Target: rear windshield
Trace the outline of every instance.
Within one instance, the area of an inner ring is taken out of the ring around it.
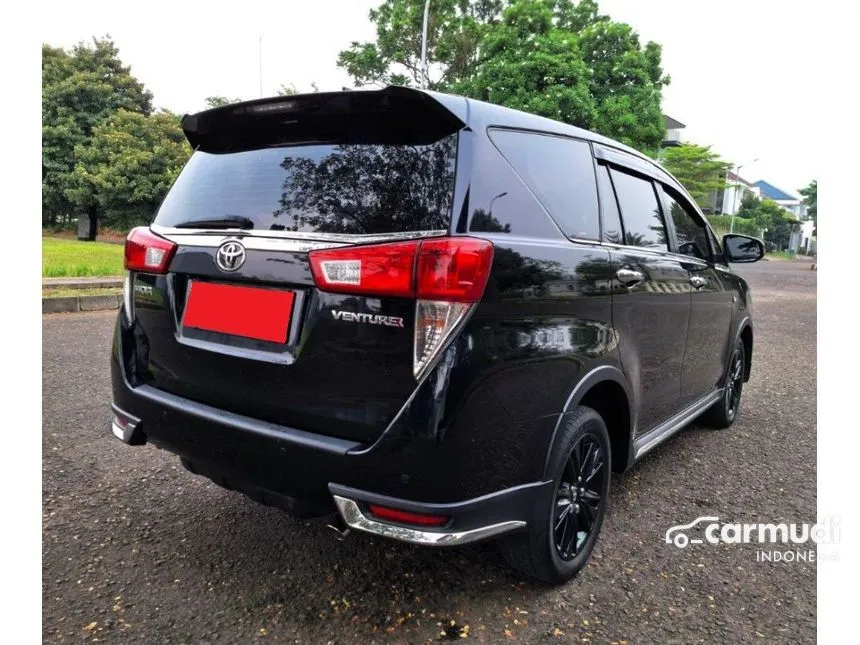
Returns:
[[[379,234],[448,229],[454,184],[457,137],[456,133],[429,145],[378,145],[356,144],[279,147],[224,154],[195,152],[164,200],[154,222],[169,227],[200,220],[210,220],[225,217],[243,217],[252,220],[255,230],[274,230],[358,234]]]

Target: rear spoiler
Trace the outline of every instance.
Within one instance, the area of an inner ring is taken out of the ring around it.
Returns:
[[[390,86],[380,90],[333,92],[274,97],[226,105],[183,117],[181,123],[185,135],[192,148],[210,152],[230,152],[279,145],[322,143],[406,143],[417,145],[431,143],[456,132],[467,124],[468,104],[465,98],[397,86]]]

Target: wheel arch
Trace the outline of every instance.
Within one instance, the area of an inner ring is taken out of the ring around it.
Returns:
[[[589,371],[573,388],[557,421],[550,440],[544,463],[544,475],[548,476],[548,466],[560,434],[559,430],[566,415],[580,405],[584,405],[597,411],[603,419],[609,433],[612,456],[612,471],[621,473],[628,468],[632,460],[632,438],[635,419],[632,390],[623,372],[615,366],[604,365]]]

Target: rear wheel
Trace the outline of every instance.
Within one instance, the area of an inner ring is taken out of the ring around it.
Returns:
[[[728,372],[724,386],[723,393],[720,399],[702,415],[701,422],[705,425],[719,429],[727,428],[733,424],[737,417],[740,409],[742,391],[745,375],[745,347],[743,341],[739,337],[733,350]]]
[[[526,576],[552,584],[564,583],[576,575],[585,565],[594,547],[607,508],[610,479],[610,446],[607,428],[599,413],[581,405],[572,414],[566,415],[558,448],[552,456],[549,471],[554,477],[554,492],[539,521],[525,533],[511,536],[502,542],[502,552],[509,565]]]

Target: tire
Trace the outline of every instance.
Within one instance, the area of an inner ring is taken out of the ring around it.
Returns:
[[[724,429],[730,427],[736,420],[740,411],[741,398],[746,369],[745,354],[745,345],[739,337],[733,349],[726,378],[723,384],[724,392],[719,401],[702,414],[700,422],[704,425],[717,429]]]
[[[536,513],[537,519],[527,532],[506,537],[501,543],[502,554],[509,565],[523,576],[551,584],[561,584],[573,578],[585,566],[596,542],[607,509],[611,472],[611,455],[608,431],[602,417],[591,408],[580,406],[565,416],[560,437],[550,457],[548,472],[553,478],[553,493],[542,512]],[[576,488],[573,483],[586,483],[576,478],[584,478],[588,484]],[[588,531],[579,530],[587,525]],[[588,470],[591,476],[582,473]]]

